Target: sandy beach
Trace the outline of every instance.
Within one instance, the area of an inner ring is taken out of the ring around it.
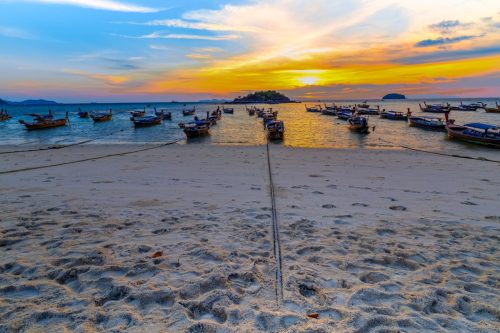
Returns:
[[[0,332],[311,332],[498,332],[500,328],[500,177],[497,164],[400,150],[334,149],[301,149],[270,145],[270,153],[279,228],[283,298],[277,302],[278,286],[266,146],[242,147],[177,144],[130,154],[16,173],[0,174]],[[0,155],[0,172],[51,164],[56,164],[140,149],[148,146],[112,145],[82,145],[63,149]],[[0,151],[18,150],[4,145]]]

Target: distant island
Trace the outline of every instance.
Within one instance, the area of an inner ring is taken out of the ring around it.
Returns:
[[[395,93],[385,95],[382,99],[385,100],[404,99],[406,99],[406,96],[401,94]]]
[[[246,96],[236,98],[231,102],[226,103],[233,104],[247,104],[254,103],[267,104],[290,103],[298,103],[292,100],[283,94],[276,91],[260,91],[258,92],[251,93]]]
[[[60,104],[54,101],[39,99],[35,100],[31,99],[18,102],[14,102],[1,99],[0,100],[0,105],[19,105],[23,106],[40,105],[55,105]]]

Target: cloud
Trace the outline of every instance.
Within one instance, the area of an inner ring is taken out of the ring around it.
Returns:
[[[421,63],[449,61],[451,60],[471,58],[482,57],[493,55],[500,55],[500,46],[494,46],[488,47],[462,50],[446,50],[442,51],[409,56],[400,58],[396,60],[398,63],[405,64],[416,64]]]
[[[131,4],[113,0],[21,0],[27,2],[34,2],[39,3],[50,4],[71,5],[80,7],[104,10],[124,12],[151,13],[160,11],[159,9]]]
[[[128,38],[149,39],[186,39],[199,40],[222,41],[238,39],[240,37],[234,34],[226,35],[212,36],[208,35],[186,34],[174,34],[159,32],[154,32],[149,34],[140,36],[136,36],[118,35],[117,36]]]
[[[442,34],[448,34],[452,32],[456,29],[460,27],[467,27],[471,25],[471,23],[463,23],[458,20],[443,20],[441,22],[429,25],[429,29],[436,31]]]
[[[441,37],[434,39],[430,39],[422,40],[416,43],[415,46],[418,47],[426,47],[443,45],[457,43],[462,41],[469,40],[480,37],[481,36],[464,35],[466,36],[461,36],[453,37],[449,38]]]
[[[136,24],[150,26],[161,26],[177,28],[191,29],[196,30],[219,31],[249,32],[256,32],[260,30],[250,26],[244,26],[226,25],[215,23],[209,23],[189,21],[180,19],[168,19],[166,20],[155,20],[144,23],[127,22],[131,24]]]
[[[20,39],[25,39],[29,40],[30,39],[34,39],[34,37],[31,33],[19,28],[4,26],[0,26],[0,36],[1,36]]]

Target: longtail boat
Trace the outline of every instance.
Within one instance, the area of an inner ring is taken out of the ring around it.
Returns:
[[[110,108],[109,112],[96,112],[91,114],[90,116],[94,122],[103,122],[112,120],[112,111]]]
[[[271,120],[266,126],[268,139],[271,140],[283,140],[284,136],[285,127],[284,126],[284,122],[280,120]]]
[[[141,117],[145,116],[146,112],[145,107],[144,109],[134,110],[133,109],[130,113],[131,115],[131,119],[134,118]]]
[[[182,128],[187,138],[192,138],[197,137],[206,136],[210,134],[209,130],[210,126],[207,124],[200,124],[196,122],[192,122],[187,124],[181,123],[179,123],[179,127]]]
[[[411,112],[408,112],[408,120],[409,126],[414,127],[418,127],[424,129],[441,131],[446,130],[446,123],[443,119],[438,117],[424,116],[411,116]],[[455,121],[449,120],[450,123]]]
[[[191,109],[183,109],[182,112],[183,116],[188,116],[195,115],[196,111],[196,107],[195,106]]]
[[[378,107],[376,109],[370,108],[356,108],[356,113],[359,115],[380,115],[380,106],[376,106]]]
[[[161,124],[162,118],[163,120],[162,116],[158,116],[154,115],[156,116],[146,116],[133,118],[133,122],[135,127],[145,127],[157,125]]]
[[[234,112],[234,108],[224,108],[223,106],[223,113],[228,114],[233,114]]]
[[[352,117],[353,117],[354,111],[348,108],[342,108],[337,111],[337,118],[341,120],[347,120]]]
[[[172,113],[167,111],[166,109],[162,109],[159,111],[158,112],[155,108],[155,115],[161,117],[162,117],[163,120],[171,120],[172,118]]]
[[[362,116],[354,116],[348,119],[349,129],[356,132],[360,133],[365,134],[369,133],[369,130],[368,119]]]
[[[309,107],[306,105],[305,104],[306,111],[309,112],[315,113],[319,113],[323,110],[322,109],[320,105],[312,106],[314,107]]]
[[[49,110],[49,114],[45,115],[33,114],[30,115],[34,118],[32,122],[27,122],[23,120],[20,120],[19,123],[23,124],[27,130],[33,130],[46,129],[58,127],[65,126],[68,121],[68,114],[66,111],[66,118],[54,119],[52,114]]]
[[[357,107],[359,108],[363,108],[367,109],[370,108],[370,105],[367,104],[367,101],[365,101],[361,104],[358,104]]]
[[[450,112],[450,106],[449,104],[443,105],[445,104],[439,104],[429,105],[424,102],[424,108],[420,103],[419,106],[422,112],[435,113],[446,113]]]
[[[403,112],[395,111],[386,111],[384,108],[382,112],[380,115],[381,118],[385,119],[394,120],[398,120],[407,121],[408,117],[408,114],[404,114]]]
[[[481,123],[470,123],[462,125],[457,125],[451,122],[447,122],[446,128],[449,138],[455,139],[467,142],[478,144],[486,145],[498,148],[500,148],[500,128],[494,125],[487,124]],[[448,117],[448,114],[445,115]]]
[[[463,104],[463,102],[461,101],[459,106],[450,106],[450,110],[459,111],[476,111],[479,109],[484,109],[487,105],[484,103],[480,102],[468,104]]]
[[[0,122],[3,121],[10,119],[12,117],[8,114],[7,110],[1,109],[0,112]]]
[[[90,114],[88,111],[82,111],[79,107],[78,109],[78,113],[77,113],[80,118],[89,118]]]
[[[328,106],[325,104],[323,109],[321,109],[321,114],[323,115],[332,116],[336,116],[338,107],[334,105]]]
[[[496,104],[496,108],[485,108],[485,111],[488,113],[500,113],[500,106],[497,101]]]

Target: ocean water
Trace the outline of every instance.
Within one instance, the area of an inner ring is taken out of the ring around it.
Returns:
[[[189,121],[193,118],[182,116],[183,104],[161,103],[151,104],[158,109],[167,109],[173,113],[172,121],[164,121],[162,125],[143,128],[135,128],[130,120],[129,110],[146,107],[142,104],[100,104],[58,105],[49,107],[53,113],[62,117],[69,111],[70,124],[64,127],[35,131],[28,131],[17,121],[21,119],[30,120],[29,113],[47,113],[49,106],[13,106],[7,108],[13,119],[0,123],[0,145],[18,145],[22,146],[52,144],[70,144],[92,139],[91,144],[159,143],[179,139],[188,144],[239,145],[261,145],[267,141],[261,118],[248,116],[244,105],[236,105],[234,115],[224,114],[222,119],[211,131],[211,136],[194,140],[186,141],[184,134],[177,124],[182,121]],[[445,132],[434,132],[411,127],[403,121],[392,121],[373,116],[368,116],[370,126],[375,126],[375,131],[367,135],[362,135],[349,131],[347,123],[335,117],[306,112],[304,104],[264,105],[279,111],[279,118],[284,121],[286,130],[284,142],[278,144],[294,147],[327,148],[375,148],[400,149],[404,146],[436,152],[494,159],[500,159],[500,150],[449,140]],[[470,122],[484,122],[500,126],[500,114],[492,114],[479,110],[475,112],[452,112],[450,118],[455,119],[458,124]],[[418,104],[424,102],[416,100],[398,100],[396,101],[368,101],[372,108],[379,104],[382,109],[406,112],[409,107],[414,115],[421,114]],[[113,120],[109,122],[95,123],[90,119],[82,119],[77,116],[78,107],[86,111],[113,110]],[[207,111],[213,111],[217,106],[213,104],[187,103],[186,108],[196,105],[197,113],[200,117],[204,117]],[[495,105],[495,99],[463,100],[467,103],[481,101],[491,106]],[[459,104],[460,100],[433,100],[432,103],[443,103],[448,102],[453,105]],[[354,105],[361,101],[340,101],[336,105]]]

